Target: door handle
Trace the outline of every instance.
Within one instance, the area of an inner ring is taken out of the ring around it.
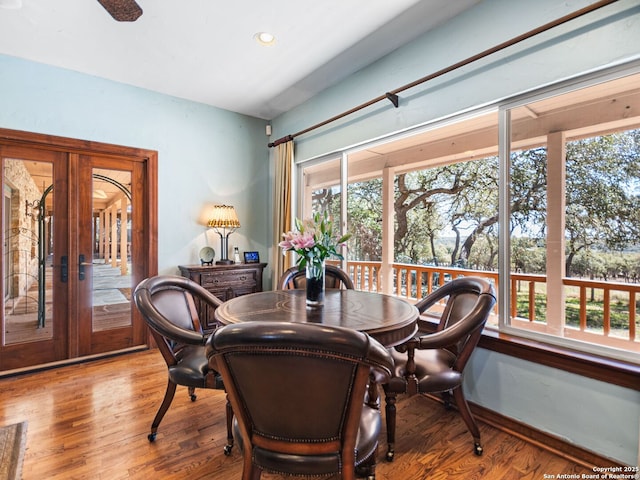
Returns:
[[[79,258],[78,277],[80,281],[84,280],[85,278],[85,255],[80,253]]]
[[[60,268],[60,281],[63,283],[67,283],[68,279],[68,257],[66,256],[62,256],[60,260],[61,263]]]

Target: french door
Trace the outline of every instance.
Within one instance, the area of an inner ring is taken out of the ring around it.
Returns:
[[[64,153],[13,146],[0,146],[0,155],[2,163],[4,199],[3,206],[3,274],[2,343],[0,350],[0,370],[6,370],[65,359],[68,351],[68,310],[69,292],[65,281],[61,281],[60,277],[68,274],[68,260],[69,239],[65,232],[68,228],[68,210],[67,181],[68,157]]]
[[[69,142],[62,142],[66,149],[43,148],[39,145],[0,145],[2,163],[4,200],[2,204],[3,231],[2,268],[3,297],[1,315],[0,371],[28,368],[39,365],[147,345],[147,336],[143,321],[133,306],[131,292],[141,279],[154,273],[156,268],[150,232],[155,231],[154,208],[155,179],[149,180],[149,172],[155,173],[150,157],[139,150],[92,144],[96,151],[71,149]]]

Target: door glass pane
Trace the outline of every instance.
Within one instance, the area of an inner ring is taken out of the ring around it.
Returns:
[[[92,328],[94,332],[130,326],[132,322],[131,313],[131,290],[132,286],[131,263],[131,172],[127,171],[100,169],[93,169],[92,192],[92,228],[93,232],[92,259],[85,259],[83,263],[87,272],[92,271],[92,303],[93,307]]]
[[[3,280],[4,308],[3,325],[5,345],[45,340],[53,338],[52,299],[53,212],[53,200],[54,196],[52,180],[53,164],[46,162],[6,158],[3,163],[3,181],[4,187],[3,210]]]
[[[381,271],[383,240],[382,236],[383,220],[382,178],[367,178],[348,183],[347,214],[348,231],[353,236],[349,239],[347,256],[350,265],[350,269],[356,288],[367,291],[382,292],[381,277]],[[352,171],[352,163],[350,158],[349,171]]]
[[[304,167],[302,171],[303,175],[302,212],[301,218],[310,219],[313,215],[327,213],[330,217],[333,223],[333,231],[335,236],[340,232],[341,210],[341,184],[340,180],[341,170],[341,158],[335,159]],[[331,256],[327,261],[328,264],[339,265],[341,260]]]
[[[340,192],[340,158],[304,168],[303,173],[304,182],[303,201],[303,214],[304,218],[310,218],[316,213],[328,212],[330,216],[336,220],[340,218],[341,199]]]
[[[299,218],[310,219],[315,215],[327,213],[333,222],[333,235],[339,238],[341,217],[341,157],[306,166],[302,170],[303,185],[302,194],[302,214]],[[327,264],[341,265],[341,261],[337,258],[332,256],[327,259]],[[341,251],[346,258],[345,251]]]

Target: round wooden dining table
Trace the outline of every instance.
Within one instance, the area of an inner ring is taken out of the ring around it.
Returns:
[[[222,325],[261,320],[288,322],[298,322],[345,327],[367,333],[386,347],[392,347],[403,343],[414,336],[417,331],[418,310],[404,299],[383,294],[347,289],[326,289],[323,307],[315,308],[306,307],[306,291],[302,289],[268,291],[240,296],[225,302],[215,310],[215,318]]]

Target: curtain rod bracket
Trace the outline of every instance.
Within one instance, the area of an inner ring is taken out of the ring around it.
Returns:
[[[395,108],[398,108],[399,102],[399,98],[397,94],[393,94],[393,93],[388,92],[385,94],[387,99],[393,104]]]
[[[293,140],[294,136],[292,135],[288,135],[286,136],[281,138],[275,141],[268,144],[268,148],[272,148],[286,142]]]

